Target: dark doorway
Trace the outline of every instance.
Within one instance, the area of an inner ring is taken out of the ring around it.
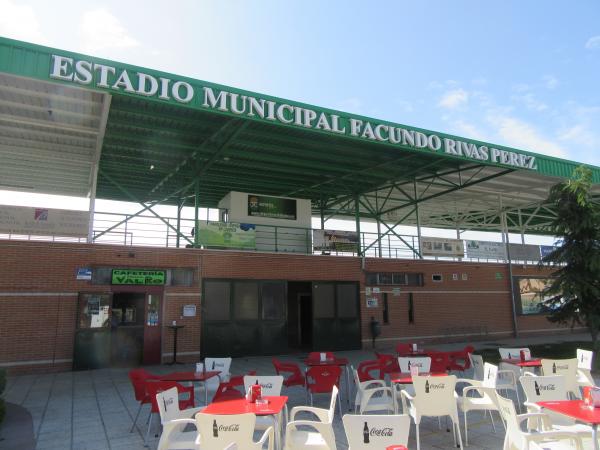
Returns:
[[[288,315],[287,319],[288,339],[288,344],[290,349],[299,350],[310,350],[312,346],[312,282],[290,282],[288,284]]]
[[[143,359],[144,327],[145,313],[144,309],[145,293],[125,292],[127,293],[114,293],[112,302],[111,327],[111,365],[124,367],[137,366],[141,364]]]

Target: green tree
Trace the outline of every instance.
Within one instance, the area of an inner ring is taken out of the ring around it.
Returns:
[[[557,214],[551,225],[551,232],[559,239],[557,248],[543,259],[541,264],[555,267],[551,281],[543,293],[548,298],[543,305],[549,313],[549,321],[572,325],[579,324],[589,328],[594,348],[597,349],[597,341],[600,330],[600,206],[591,195],[592,172],[581,165],[573,173],[572,178],[552,187],[547,201],[551,204]]]

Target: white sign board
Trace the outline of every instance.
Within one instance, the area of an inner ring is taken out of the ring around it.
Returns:
[[[192,317],[196,316],[196,306],[195,304],[192,304],[188,305],[184,305],[183,308],[183,314],[181,314],[185,317]]]
[[[421,237],[420,243],[421,255],[428,256],[464,257],[464,244],[462,240],[457,239],[453,239],[429,237]]]
[[[540,248],[538,245],[522,244],[509,244],[509,247],[511,260],[528,261],[540,261]]]
[[[79,237],[86,237],[88,233],[89,217],[89,212],[81,211],[28,207],[0,205],[0,233],[17,234],[49,235]]]
[[[481,259],[490,259],[505,260],[507,259],[506,252],[506,244],[501,242],[500,242],[469,240],[467,241],[467,257]]]
[[[369,308],[376,308],[378,305],[378,299],[374,297],[372,298],[367,298],[366,301],[366,307]]]

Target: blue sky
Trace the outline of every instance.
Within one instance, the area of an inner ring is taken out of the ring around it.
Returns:
[[[122,61],[246,89],[406,124],[593,164],[600,165],[600,88],[600,3],[596,1],[559,2],[529,1],[486,2],[461,0],[408,2],[308,1],[230,1],[114,2],[0,0],[0,35]]]
[[[565,1],[372,1],[178,1],[164,2],[0,0],[0,35],[151,68],[313,104],[545,154],[600,166],[600,1]],[[0,192],[0,203],[39,205],[88,209],[87,200],[49,202],[46,197],[19,196],[9,192]],[[135,205],[119,209],[135,211]]]

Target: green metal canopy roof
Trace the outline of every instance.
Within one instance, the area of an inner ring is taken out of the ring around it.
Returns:
[[[153,203],[193,205],[197,188],[201,206],[214,208],[229,191],[311,199],[314,213],[330,217],[354,216],[358,204],[361,218],[395,224],[416,224],[416,205],[421,226],[487,230],[500,229],[500,211],[508,212],[508,228],[517,231],[544,232],[544,226],[554,213],[543,204],[550,187],[571,174],[578,163],[450,135],[313,106],[66,51],[0,38],[0,188],[66,195],[89,196],[95,192],[98,198]],[[595,193],[600,196],[600,168],[592,167]]]

